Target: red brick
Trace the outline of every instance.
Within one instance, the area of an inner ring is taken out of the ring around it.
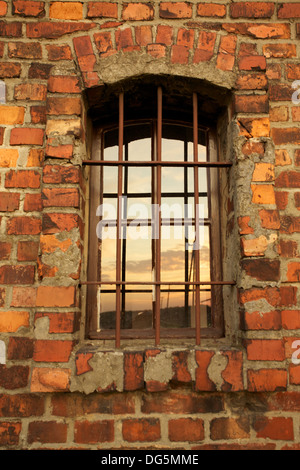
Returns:
[[[22,424],[19,422],[10,422],[0,421],[0,445],[3,446],[7,447],[11,446],[15,446],[19,444],[19,437],[21,432]]]
[[[58,233],[64,231],[69,231],[80,226],[80,220],[78,215],[76,214],[63,213],[57,214],[52,213],[48,213],[43,215],[43,219],[42,228],[44,234]]]
[[[161,2],[160,5],[159,13],[161,18],[170,19],[179,18],[184,19],[193,17],[192,16],[192,4],[187,2],[174,2],[176,3],[168,2]]]
[[[40,187],[40,174],[38,171],[30,170],[21,170],[17,171],[11,170],[6,174],[5,185],[6,188],[25,188],[36,189]]]
[[[25,195],[24,206],[24,211],[28,212],[35,211],[40,211],[42,210],[42,206],[41,195],[42,194],[36,193],[32,194],[27,194]]]
[[[285,329],[292,330],[299,329],[300,327],[300,310],[283,310],[281,311],[282,321],[282,327]]]
[[[286,216],[284,215],[280,217],[281,224],[280,231],[287,234],[296,233],[300,232],[300,217]]]
[[[300,18],[300,3],[287,3],[283,4],[280,4],[278,8],[278,18]]]
[[[278,211],[274,210],[266,210],[264,209],[259,211],[260,221],[261,219],[261,225],[263,228],[274,229],[276,229],[275,230],[280,228],[280,220],[279,216]]]
[[[5,265],[0,267],[0,284],[33,284],[34,280],[34,270],[35,272],[34,266],[12,265]]]
[[[242,319],[243,323],[243,328],[247,330],[281,330],[281,316],[280,311],[276,311],[266,312],[262,313],[258,311],[259,312],[245,312]]]
[[[209,377],[207,370],[211,360],[214,355],[214,351],[205,351],[197,350],[195,353],[196,362],[198,366],[195,372],[195,390],[202,391],[212,391],[216,390],[216,386]]]
[[[49,319],[49,334],[54,333],[60,334],[67,333],[73,333],[79,329],[79,318],[78,314],[71,312],[64,313],[37,313],[35,316],[35,322],[40,318],[45,318]]]
[[[48,81],[48,90],[52,93],[77,93],[81,92],[78,78],[75,76],[68,75],[64,76],[60,76],[59,75],[55,76],[51,76]]]
[[[37,259],[39,247],[39,243],[38,242],[30,241],[21,241],[18,243],[17,256],[18,261],[34,261]]]
[[[258,259],[244,259],[241,263],[242,269],[244,269],[247,275],[261,281],[278,281],[280,278],[280,260]]]
[[[73,155],[73,148],[74,148],[72,144],[60,145],[51,145],[51,140],[53,139],[48,139],[47,144],[45,151],[45,154],[50,157],[65,159],[70,159]]]
[[[80,31],[87,31],[97,26],[93,23],[86,23],[77,21],[75,22],[59,22],[47,21],[45,22],[42,21],[38,22],[27,23],[26,28],[26,33],[28,38],[38,38],[55,39],[59,38],[64,35],[69,34]]]
[[[221,38],[219,50],[217,60],[217,68],[222,70],[229,71],[233,69],[235,61],[235,51],[237,40],[236,36],[228,35]]]
[[[290,25],[285,23],[247,23],[241,22],[239,23],[223,23],[222,27],[228,32],[248,36],[255,39],[289,39],[291,36]]]
[[[271,101],[290,101],[292,98],[293,90],[291,86],[289,85],[279,85],[275,84],[277,85],[270,85],[269,92],[269,96]]]
[[[1,79],[6,78],[15,78],[20,77],[21,73],[21,66],[19,63],[3,62],[1,63],[0,64],[0,77]]]
[[[45,80],[49,78],[50,73],[52,66],[51,64],[46,64],[38,62],[32,62],[28,72],[28,78],[39,79]]]
[[[239,70],[245,70],[262,71],[266,69],[266,58],[263,56],[253,55],[255,56],[246,56],[239,59]]]
[[[36,307],[70,307],[75,305],[75,288],[72,286],[66,287],[62,286],[58,287],[54,286],[39,286],[37,290]]]
[[[0,261],[7,260],[10,258],[11,250],[11,244],[6,242],[0,242]]]
[[[278,248],[278,251],[281,257],[290,258],[294,258],[298,257],[298,245],[296,241],[290,240],[280,240]]]
[[[41,1],[23,0],[14,0],[12,3],[12,11],[13,15],[24,17],[35,17],[39,18],[45,16],[45,3]]]
[[[55,421],[33,421],[29,423],[28,430],[28,442],[31,443],[37,442],[44,443],[65,443],[67,440],[67,435],[68,425],[64,423],[60,423]]]
[[[69,45],[55,45],[51,44],[46,46],[46,47],[48,54],[48,59],[51,61],[68,60],[72,60],[72,53],[71,49]]]
[[[300,128],[296,127],[292,128],[272,128],[271,131],[271,136],[273,139],[275,144],[278,145],[282,145],[293,144],[300,145]]]
[[[43,144],[44,136],[44,130],[39,128],[15,128],[11,130],[10,140],[10,144],[13,145],[41,145]]]
[[[177,382],[185,383],[189,383],[192,382],[192,378],[190,373],[188,369],[188,358],[189,352],[187,351],[181,351],[177,352],[173,352],[172,357],[172,370],[173,372],[172,381]]]
[[[16,210],[19,208],[20,194],[18,193],[0,192],[0,212],[11,212]]]
[[[285,358],[285,353],[284,344],[282,340],[272,339],[268,340],[254,339],[252,340],[246,340],[246,346],[247,356],[248,360],[274,361],[283,361]]]
[[[23,393],[14,395],[0,394],[0,416],[10,418],[40,416],[44,413],[45,408],[44,403],[44,397],[35,396],[27,393]]]
[[[288,79],[291,80],[295,80],[300,79],[300,65],[295,63],[286,64],[286,74]]]
[[[92,44],[91,40],[89,36],[84,36],[80,37],[73,38],[73,42],[76,54],[78,59],[78,63],[81,71],[88,72],[92,72],[96,61],[93,51]]]
[[[30,338],[24,337],[10,337],[8,346],[7,351],[7,358],[10,360],[22,360],[31,359],[33,355],[34,344],[34,340]]]
[[[184,441],[194,442],[199,441],[204,439],[204,423],[202,419],[182,418],[180,419],[174,419],[169,421],[168,424],[169,440],[173,442],[177,442]]]
[[[15,217],[10,219],[7,223],[7,233],[10,235],[38,235],[41,231],[41,219],[33,217],[19,216],[20,217]]]
[[[42,193],[42,201],[43,207],[79,207],[79,193],[77,189],[69,188],[45,188]]]
[[[135,21],[152,20],[154,17],[154,9],[152,4],[150,3],[128,3],[123,6],[122,17],[122,19],[126,21]]]
[[[147,53],[156,58],[161,58],[166,56],[166,46],[165,46],[161,44],[150,44],[146,46]]]
[[[248,370],[248,390],[254,392],[265,392],[282,391],[286,389],[287,385],[287,372],[283,369],[261,369],[257,370]]]
[[[0,3],[0,16],[5,16],[7,13],[7,6],[8,6],[6,2],[3,0],[1,0]]]
[[[46,114],[46,107],[44,106],[31,106],[30,110],[31,120],[32,124],[45,124],[47,119]]]
[[[124,390],[137,390],[143,388],[144,384],[144,374],[143,353],[127,352],[124,355]]]
[[[300,172],[298,171],[294,171],[290,170],[292,171],[282,171],[277,177],[275,182],[275,186],[281,188],[299,188],[300,186]]]
[[[216,33],[210,32],[206,32],[202,31],[199,33],[199,37],[197,46],[195,50],[193,61],[194,63],[198,63],[204,61],[208,61],[213,57],[215,44],[216,40]]]
[[[126,29],[120,30],[120,29],[115,32],[115,38],[116,42],[117,50],[126,49],[126,48],[134,46],[133,37],[131,28],[127,27]]]
[[[19,365],[15,366],[7,367],[3,365],[0,365],[0,386],[8,390],[14,390],[28,386],[29,371],[29,367]]]
[[[271,18],[274,12],[274,3],[260,2],[236,2],[230,5],[230,14],[232,18]]]
[[[11,303],[11,307],[27,307],[25,308],[31,307],[35,307],[36,299],[36,288],[32,287],[24,287],[18,286],[20,287],[13,287],[13,291]]]
[[[44,101],[46,98],[47,92],[47,88],[45,85],[33,83],[23,83],[21,84],[16,86],[15,89],[14,94],[14,98],[17,100]]]
[[[115,53],[116,52],[114,48],[113,49],[113,44],[111,34],[111,32],[105,31],[106,32],[96,33],[94,36],[95,43],[100,55],[104,57]]]
[[[139,26],[135,27],[135,37],[137,45],[142,46],[146,46],[152,43],[153,41],[152,34],[152,30],[151,26],[141,25],[143,26]]]
[[[263,54],[268,58],[274,57],[275,58],[286,58],[295,57],[297,56],[296,45],[292,44],[269,44],[263,46]]]
[[[73,348],[73,342],[66,340],[36,340],[34,346],[33,359],[37,362],[68,362]]]
[[[41,59],[42,57],[42,49],[40,44],[38,43],[28,43],[19,42],[15,43],[9,43],[8,46],[8,57],[10,58],[33,59]]]
[[[289,417],[270,417],[260,416],[255,419],[253,423],[253,427],[256,432],[256,437],[259,438],[269,439],[276,440],[294,440],[293,419]]]
[[[22,35],[22,23],[20,22],[13,22],[7,23],[3,21],[0,21],[0,37],[21,37]]]
[[[250,426],[248,417],[245,416],[238,419],[225,417],[223,418],[216,418],[211,421],[210,428],[210,436],[212,440],[229,439],[245,439],[250,437]]]
[[[139,419],[127,419],[123,421],[122,433],[125,441],[132,442],[150,442],[157,441],[161,438],[160,424],[159,420],[155,418],[143,418]]]
[[[189,58],[189,50],[186,46],[178,45],[177,44],[172,46],[171,55],[171,62],[174,63],[184,64],[188,64]]]
[[[87,17],[90,18],[96,17],[99,18],[118,18],[118,5],[117,3],[109,2],[89,2],[88,4],[88,8]]]
[[[114,438],[114,420],[89,421],[86,420],[82,421],[75,421],[75,435],[74,439],[76,443],[87,444],[95,444],[103,442],[113,442]]]
[[[74,184],[78,183],[80,178],[79,169],[75,167],[71,166],[49,165],[45,165],[43,169],[43,182],[47,184]]]
[[[269,104],[267,95],[235,95],[235,109],[237,113],[268,113],[269,109]]]
[[[171,26],[163,25],[158,25],[157,28],[156,43],[162,44],[168,46],[172,45],[173,43],[173,29]]]

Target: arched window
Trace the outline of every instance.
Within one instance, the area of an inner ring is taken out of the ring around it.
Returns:
[[[93,126],[94,132],[92,158],[84,163],[90,167],[89,239],[87,293],[88,331],[89,338],[114,339],[118,348],[122,338],[154,338],[157,346],[162,338],[195,338],[198,345],[202,336],[210,337],[221,336],[223,331],[222,285],[232,283],[222,280],[222,261],[220,227],[219,171],[231,163],[218,160],[216,129],[210,120],[199,122],[199,98],[197,92],[171,93],[161,85],[155,86],[151,84],[134,89],[112,93],[104,106],[93,110]]]

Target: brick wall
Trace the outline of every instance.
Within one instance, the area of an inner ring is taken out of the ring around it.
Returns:
[[[300,3],[283,1],[152,1],[142,2],[0,0],[0,427],[0,449],[67,448],[104,448],[277,449],[300,448],[300,365],[291,359],[300,338],[299,283],[300,181],[300,105],[297,91],[300,87],[299,45],[300,25]],[[99,343],[87,341],[84,336],[84,311],[79,281],[84,271],[86,177],[81,161],[89,156],[90,140],[86,116],[89,92],[99,85],[154,72],[181,75],[205,80],[232,93],[232,122],[234,129],[230,154],[234,164],[225,235],[239,252],[235,301],[226,306],[225,317],[231,325],[224,339],[197,347],[139,345],[118,351],[103,349]]]

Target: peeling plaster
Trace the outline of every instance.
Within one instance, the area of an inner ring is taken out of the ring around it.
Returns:
[[[0,364],[6,364],[6,346],[4,342],[5,341],[0,341]]]

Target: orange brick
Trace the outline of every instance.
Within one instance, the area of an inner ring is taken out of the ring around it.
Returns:
[[[286,370],[282,369],[260,369],[258,370],[248,370],[248,390],[254,392],[277,391],[281,391],[286,389],[287,385],[287,374]]]
[[[54,19],[73,20],[78,20],[82,19],[83,13],[83,4],[78,2],[53,2],[50,6],[49,16]]]
[[[253,183],[254,182],[267,182],[274,181],[275,176],[274,171],[274,165],[269,163],[256,163],[252,178]]]
[[[129,3],[124,5],[122,15],[123,20],[128,21],[152,20],[154,16],[154,10],[153,6],[149,3],[145,4],[141,3]]]
[[[16,167],[17,162],[19,155],[19,153],[17,149],[0,149],[0,168],[11,168]]]
[[[17,332],[19,328],[24,327],[29,327],[29,313],[25,311],[15,311],[4,311],[0,312],[0,332],[5,333],[10,333]]]
[[[255,204],[270,204],[272,205],[276,203],[275,200],[275,196],[274,189],[273,185],[261,184],[253,184],[252,183],[251,188],[253,194],[252,201]]]
[[[23,124],[24,120],[25,108],[23,107],[18,106],[14,106],[0,105],[0,124],[6,125],[10,125]]]
[[[62,286],[56,287],[58,286],[39,286],[37,290],[36,307],[67,307],[74,306],[75,302],[75,287],[71,286],[67,287]]]
[[[71,372],[69,369],[47,368],[42,367],[40,368],[34,368],[32,373],[31,386],[31,392],[36,393],[43,392],[47,392],[68,391],[69,389]]]

